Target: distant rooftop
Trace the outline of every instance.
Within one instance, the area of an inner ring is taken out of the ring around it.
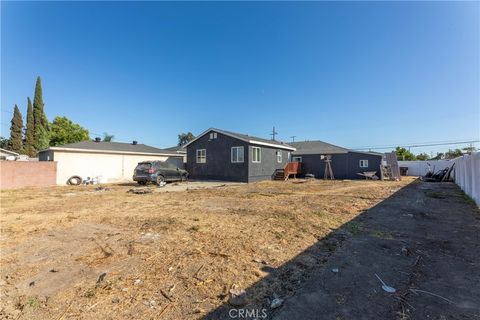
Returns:
[[[177,155],[176,153],[169,150],[161,149],[150,146],[144,144],[124,143],[119,142],[89,141],[80,142],[62,145],[61,146],[51,147],[45,150],[59,150],[63,149],[82,150],[87,150],[100,152],[102,151],[119,153],[123,152],[130,153],[145,153],[156,154]]]

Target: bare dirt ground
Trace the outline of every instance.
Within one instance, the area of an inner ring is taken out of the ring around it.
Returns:
[[[370,208],[390,197],[398,190],[411,183],[412,178],[399,182],[363,181],[315,181],[261,182],[253,184],[173,185],[148,194],[127,193],[134,185],[111,185],[107,191],[95,191],[96,186],[37,188],[1,191],[1,242],[0,319],[169,319],[228,318],[228,292],[233,287],[247,290],[248,303],[245,308],[268,309],[268,317],[280,316],[279,312],[290,310],[291,302],[312,284],[317,274],[340,252],[367,230],[375,234],[365,241],[369,243],[390,243],[391,253],[401,255],[393,244],[398,235],[394,232],[385,235],[379,225],[371,230],[364,226],[363,219],[369,219]],[[452,262],[465,252],[477,252],[471,262],[477,271],[477,279],[467,284],[465,277],[450,277],[449,281],[459,280],[466,288],[478,285],[478,246],[470,248],[479,238],[466,239],[465,228],[478,228],[478,214],[472,205],[466,204],[454,186],[436,197],[427,197],[425,190],[416,190],[424,196],[411,199],[407,196],[397,202],[393,208],[415,221],[425,213],[425,219],[438,219],[425,209],[426,200],[435,202],[438,209],[455,204],[470,220],[454,220],[457,227],[468,221],[469,226],[460,228],[454,236],[465,242],[460,253],[449,247]],[[270,301],[275,294],[286,300],[284,305],[277,309],[270,309]],[[422,249],[406,243],[411,259],[416,259]],[[423,254],[415,266],[428,268],[429,255]],[[438,246],[448,248],[450,239],[432,239]],[[385,217],[377,223],[384,227],[399,220],[388,221]],[[435,230],[418,229],[431,237],[435,236]],[[382,277],[396,285],[395,279],[381,273]],[[356,291],[355,283],[350,283],[350,294]],[[343,276],[343,266],[339,264],[339,278]],[[404,294],[405,306],[411,297]],[[362,275],[352,273],[349,277],[358,278]],[[407,233],[405,239],[418,235]],[[405,316],[419,312],[412,309]]]

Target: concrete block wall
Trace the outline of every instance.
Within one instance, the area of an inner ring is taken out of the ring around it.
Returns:
[[[8,189],[26,187],[34,186],[39,187],[56,185],[57,164],[56,162],[36,161],[0,161],[0,189]]]

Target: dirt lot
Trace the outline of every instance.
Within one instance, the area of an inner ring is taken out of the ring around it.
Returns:
[[[42,188],[5,191],[1,193],[1,309],[0,318],[29,319],[173,319],[228,318],[228,291],[234,287],[247,290],[248,308],[255,310],[266,308],[269,318],[292,309],[290,301],[302,296],[316,274],[349,245],[349,241],[366,232],[362,216],[371,214],[369,209],[411,183],[412,178],[399,182],[363,181],[311,181],[265,182],[235,185],[173,186],[148,194],[126,193],[133,185],[115,185],[104,191],[95,191],[96,186]],[[453,187],[454,199],[471,217],[470,225],[478,228],[478,212],[463,201],[458,190]],[[398,235],[386,233],[379,226],[369,231],[375,234],[372,241],[394,239]],[[393,206],[397,211],[410,214],[412,202],[406,197]],[[287,301],[281,308],[272,310],[269,302],[276,294]],[[412,204],[420,211],[425,204],[416,198]],[[441,204],[448,195],[429,199]],[[469,239],[464,246],[472,246],[475,240]],[[379,225],[389,225],[390,221],[382,220]],[[478,279],[469,285],[479,287]],[[355,284],[350,283],[350,291],[355,291]],[[442,241],[438,246],[450,246]],[[415,264],[423,266],[423,259]],[[472,248],[478,257],[478,249]],[[426,191],[419,191],[425,197]]]

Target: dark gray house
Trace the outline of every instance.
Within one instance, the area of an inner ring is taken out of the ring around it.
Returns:
[[[270,180],[275,171],[283,168],[289,162],[290,154],[295,148],[282,142],[264,139],[218,129],[210,128],[202,133],[196,138],[185,145],[187,152],[187,163],[186,167],[189,172],[190,179],[217,180],[245,182],[252,182],[262,180]]]
[[[321,141],[306,141],[302,142],[293,142],[289,144],[297,149],[292,154],[292,161],[302,162],[302,172],[305,174],[309,173],[314,174],[316,178],[323,178],[325,171],[325,162],[322,156],[331,155],[331,165],[335,179],[358,179],[363,177],[356,173],[371,171],[377,171],[376,175],[380,178],[380,165],[382,161],[382,154],[373,152],[363,152],[351,150]]]

